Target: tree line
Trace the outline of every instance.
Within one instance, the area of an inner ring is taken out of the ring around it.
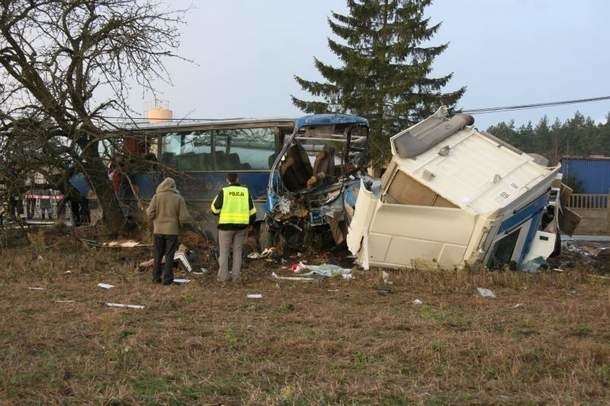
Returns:
[[[546,157],[551,164],[556,164],[564,156],[580,156],[601,155],[610,156],[610,112],[604,122],[598,123],[590,117],[586,117],[577,111],[574,116],[564,121],[556,119],[551,123],[546,115],[535,124],[531,122],[518,126],[512,121],[499,123],[488,128],[486,131],[528,153],[537,153]]]

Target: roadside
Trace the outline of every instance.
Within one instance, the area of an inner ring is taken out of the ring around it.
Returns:
[[[395,403],[405,400],[430,404],[547,402],[552,403],[603,403],[610,395],[610,324],[610,281],[597,278],[579,264],[569,269],[528,274],[519,272],[427,271],[386,271],[353,271],[353,279],[323,278],[312,282],[273,280],[270,272],[286,274],[285,264],[259,260],[247,262],[245,286],[220,287],[214,280],[214,270],[204,275],[178,274],[192,280],[187,285],[163,287],[150,283],[150,274],[135,272],[135,265],[150,256],[149,249],[86,249],[77,239],[56,237],[53,250],[44,249],[49,240],[30,247],[3,250],[0,265],[5,277],[0,289],[1,354],[0,397],[5,403],[40,402],[214,403],[219,404],[264,403]],[[107,302],[140,305],[143,309],[106,308]],[[497,298],[483,298],[476,288],[492,289]],[[112,284],[112,289],[99,288],[97,283]],[[260,299],[249,299],[247,294],[261,294]]]

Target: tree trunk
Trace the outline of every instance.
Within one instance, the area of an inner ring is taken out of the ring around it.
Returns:
[[[120,207],[119,202],[108,177],[106,168],[97,153],[91,153],[93,149],[88,149],[86,153],[86,158],[83,163],[84,174],[97,197],[97,200],[103,212],[103,216],[102,220],[107,229],[110,234],[115,235],[119,234],[122,230],[125,224],[125,217]]]

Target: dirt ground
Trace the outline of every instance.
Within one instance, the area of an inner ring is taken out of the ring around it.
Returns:
[[[1,250],[0,315],[0,404],[406,404],[609,404],[610,392],[610,280],[583,269],[539,273],[451,271],[387,271],[392,284],[384,284],[379,271],[354,271],[354,280],[326,279],[314,282],[273,281],[271,271],[284,272],[279,265],[261,260],[247,262],[245,285],[221,287],[214,280],[214,275],[190,276],[192,283],[179,286],[152,285],[150,274],[134,272],[136,263],[150,256],[148,249],[89,249],[67,237],[50,245],[41,240],[26,248],[10,248]],[[144,309],[106,308],[106,301],[142,305]],[[493,289],[496,299],[478,296],[476,287]],[[95,286],[101,281],[117,287],[107,290]],[[263,299],[247,299],[248,293],[261,293]]]

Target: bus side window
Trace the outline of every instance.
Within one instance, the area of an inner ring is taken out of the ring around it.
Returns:
[[[199,171],[212,170],[213,166],[211,158],[211,134],[207,131],[191,131],[193,132],[169,133],[163,136],[162,145],[161,162],[165,165],[184,171]]]
[[[275,130],[272,128],[249,128],[247,129],[234,129],[222,131],[227,138],[226,143],[231,147],[226,149],[228,153],[223,156],[222,167],[216,169],[233,170],[269,170],[269,157],[275,154]]]

